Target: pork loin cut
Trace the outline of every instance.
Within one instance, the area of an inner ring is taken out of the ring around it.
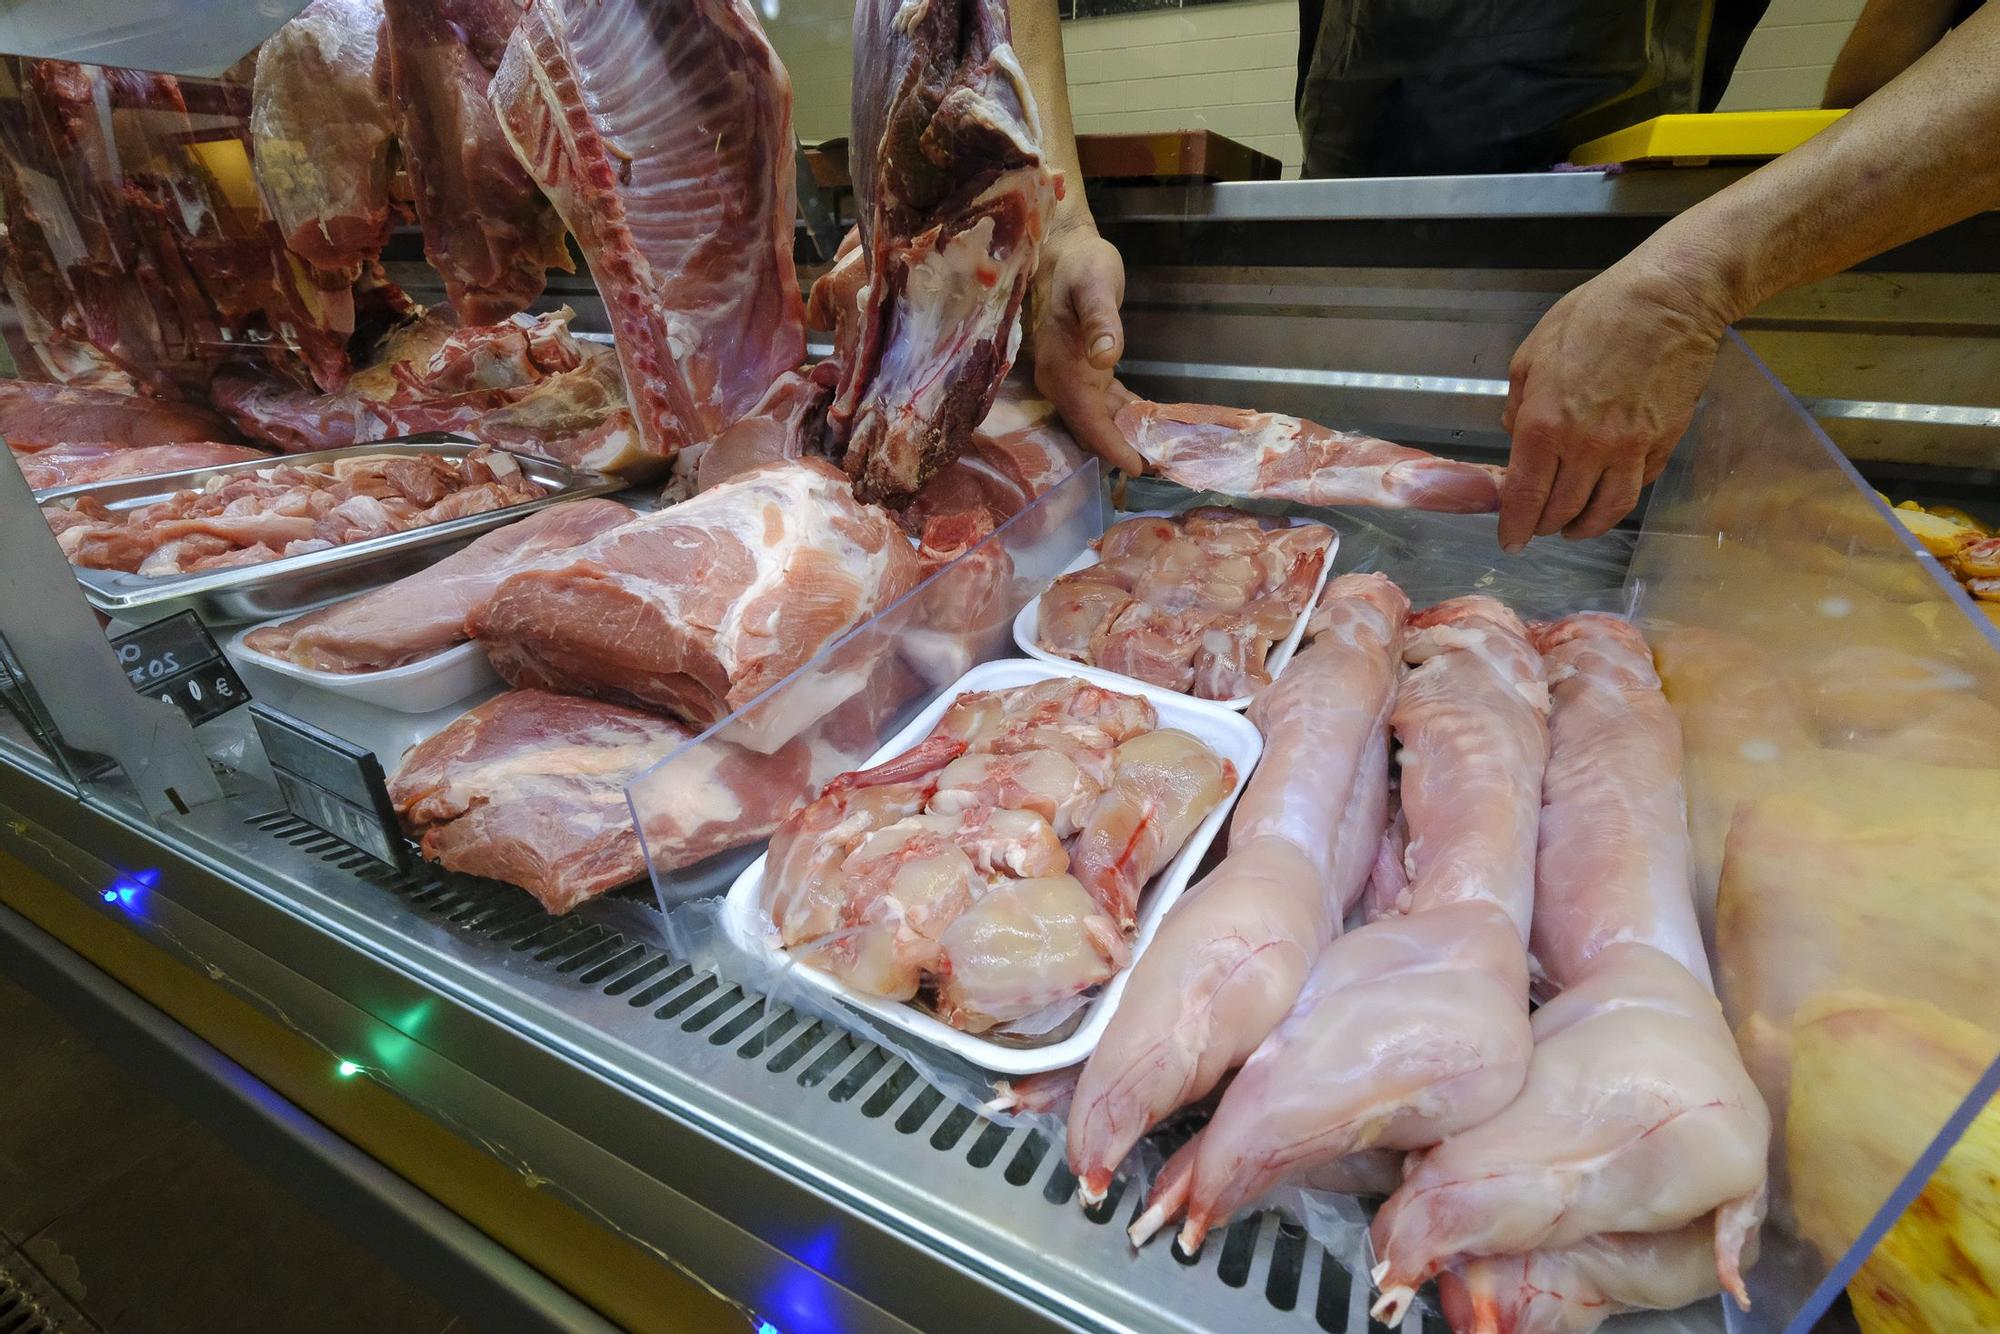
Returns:
[[[840,470],[816,458],[771,464],[591,540],[565,562],[515,573],[467,621],[502,676],[516,686],[559,689],[653,707],[698,724],[712,724],[791,673],[839,634],[894,602],[919,579],[919,560],[886,512],[858,503]]]
[[[1019,313],[1060,184],[1042,161],[1036,105],[1012,48],[1005,0],[859,0],[854,20],[853,164],[867,285],[829,424],[830,443],[844,446],[844,463],[864,499],[900,504],[968,444],[1019,350]]]
[[[254,631],[244,641],[250,650],[315,670],[341,673],[379,671],[405,665],[469,640],[465,616],[514,572],[533,562],[565,551],[633,519],[633,512],[619,503],[598,497],[556,505],[484,535],[461,551],[414,575],[307,615]]]
[[[547,193],[581,246],[606,305],[645,447],[665,459],[712,438],[757,406],[778,376],[797,368],[804,355],[803,307],[792,256],[796,195],[790,80],[748,6],[738,0],[530,0],[488,94],[518,158]]]

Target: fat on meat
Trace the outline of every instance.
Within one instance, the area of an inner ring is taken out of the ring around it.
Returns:
[[[861,0],[855,10],[852,159],[867,287],[828,423],[828,439],[865,499],[902,504],[968,444],[1012,363],[1020,341],[1019,314],[1061,183],[1042,159],[1040,122],[1028,83],[1013,51],[1005,1]]]
[[[1189,1152],[1180,1243],[1190,1254],[1213,1227],[1285,1180],[1310,1176],[1361,1150],[1421,1148],[1488,1120],[1520,1092],[1531,1054],[1526,943],[1534,897],[1535,851],[1547,749],[1547,688],[1543,665],[1518,617],[1491,598],[1452,598],[1409,618],[1402,645],[1408,671],[1398,688],[1389,723],[1401,749],[1402,801],[1411,836],[1409,893],[1399,909],[1334,940],[1322,951],[1290,1012],[1243,1066]],[[1144,1220],[1150,1230],[1166,1220],[1164,1207]]]
[[[103,389],[15,379],[0,379],[0,437],[17,451],[36,450],[63,443],[107,443],[136,446],[210,442],[237,443],[240,438],[234,429],[214,412],[195,404]]]
[[[841,633],[903,596],[919,578],[917,556],[885,513],[857,502],[840,471],[821,460],[803,459],[768,466],[591,540],[565,561],[515,573],[471,617],[468,624],[504,678],[516,685],[562,689],[658,708],[697,724],[712,724],[790,674]]]
[[[794,802],[807,781],[803,750],[765,756],[712,742],[701,753],[706,780],[685,787],[685,804],[649,812],[646,846],[633,824],[625,786],[695,736],[681,723],[610,703],[538,690],[508,691],[480,705],[410,751],[388,784],[391,800],[425,856],[455,871],[502,880],[529,890],[550,913],[565,913],[581,902],[645,875],[645,846],[656,847],[656,862],[672,852],[688,862],[759,836]]]
[[[1520,1096],[1490,1120],[1416,1156],[1374,1224],[1380,1316],[1394,1320],[1426,1278],[1482,1256],[1520,1256],[1575,1247],[1596,1234],[1664,1233],[1707,1218],[1712,1253],[1704,1296],[1720,1287],[1747,1304],[1740,1266],[1763,1212],[1771,1116],[1747,1072],[1713,991],[1693,904],[1678,725],[1660,689],[1649,649],[1636,629],[1615,617],[1586,613],[1534,629],[1545,657],[1554,700],[1531,938],[1547,989],[1557,993],[1533,1017],[1536,1046]]]
[[[1331,581],[1321,602],[1322,632],[1276,683],[1253,702],[1249,715],[1267,741],[1230,823],[1228,857],[1171,909],[1127,980],[1121,1003],[1080,1074],[1068,1116],[1068,1160],[1086,1204],[1103,1199],[1114,1173],[1139,1138],[1173,1111],[1203,1099],[1255,1050],[1296,1001],[1307,972],[1358,896],[1367,874],[1386,806],[1389,712],[1401,671],[1400,638],[1409,603],[1398,588],[1380,574],[1355,574]]]
[[[447,296],[460,321],[469,325],[493,323],[525,309],[543,292],[547,270],[573,271],[562,219],[515,156],[486,96],[522,12],[516,0],[383,0],[388,81],[400,114],[398,131],[428,261],[443,279]]]
[[[332,281],[354,283],[365,264],[378,256],[389,239],[391,150],[397,115],[377,77],[378,38],[383,24],[383,0],[315,0],[258,47],[252,88],[250,129],[254,169],[265,200],[290,250]]]
[[[630,509],[612,500],[593,498],[555,505],[484,535],[460,551],[411,576],[306,615],[253,631],[244,642],[251,650],[320,672],[373,672],[405,665],[469,640],[466,616],[515,570],[573,548],[636,517]]]
[[[115,443],[71,443],[13,456],[31,489],[39,490],[215,466],[267,457],[265,451],[238,444],[192,443],[130,447]]]
[[[520,162],[553,200],[586,256],[611,321],[642,442],[660,458],[709,441],[756,407],[780,375],[797,369],[804,356],[803,306],[792,256],[796,195],[790,80],[749,7],[740,0],[530,0],[488,95]]]
[[[1277,414],[1197,404],[1161,404],[1135,398],[1117,409],[1115,420],[1120,432],[1153,470],[1192,490],[1317,506],[1371,506],[1469,514],[1498,510],[1500,468],[1443,458],[1415,449]]]

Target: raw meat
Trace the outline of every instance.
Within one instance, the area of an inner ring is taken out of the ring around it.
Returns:
[[[1387,1324],[1397,1324],[1419,1285],[1459,1258],[1572,1247],[1598,1233],[1663,1232],[1711,1215],[1712,1263],[1725,1287],[1747,1306],[1739,1270],[1739,1251],[1762,1214],[1770,1120],[1711,991],[1674,960],[1645,944],[1615,943],[1598,953],[1584,976],[1536,1011],[1532,1021],[1536,1044],[1525,1085],[1504,1111],[1412,1158],[1402,1185],[1377,1215],[1372,1228],[1381,1296],[1372,1314]]]
[[[1237,776],[1232,762],[1218,757],[1194,735],[1171,728],[1145,732],[1121,743],[1113,753],[1114,777],[1079,830],[1073,851],[1073,872],[1121,933],[1133,929],[1140,890],[1165,867],[1203,819],[1234,790]]]
[[[263,451],[237,444],[192,443],[131,447],[115,444],[64,444],[37,452],[16,455],[16,460],[30,487],[36,490],[207,467],[267,457]]]
[[[1158,717],[1148,703],[1070,677],[1012,689],[962,694],[923,742],[880,766],[835,778],[818,798],[785,821],[771,840],[762,900],[782,943],[797,956],[865,991],[908,1001],[930,984],[944,1020],[977,1033],[1034,1016],[1105,981],[1127,962],[1127,936],[1072,865],[1113,816],[1143,806],[1157,817],[1135,855],[1146,879],[1180,847],[1193,823],[1234,787],[1231,767],[1186,733],[1152,730]],[[1223,778],[1219,796],[1208,781],[1218,770]]]
[[[816,368],[811,374],[788,370],[774,382],[762,401],[697,452],[694,490],[702,492],[764,464],[794,458],[815,451],[832,389],[829,377]],[[689,451],[679,462],[684,465],[696,451]]]
[[[1422,451],[1280,415],[1198,404],[1162,404],[1136,399],[1117,409],[1116,425],[1138,453],[1165,477],[1192,490],[1318,506],[1373,506],[1468,513],[1498,510],[1500,468],[1441,458]]]
[[[306,615],[252,632],[244,642],[250,650],[322,672],[373,672],[408,664],[469,640],[465,617],[513,572],[553,554],[565,552],[634,518],[632,511],[614,501],[598,498],[558,504],[484,535],[463,550],[414,575]]]
[[[237,433],[217,415],[198,405],[106,390],[0,378],[0,437],[17,450],[33,450],[64,443],[107,443],[136,446],[237,440]]]
[[[851,353],[843,359],[841,385],[829,418],[829,438],[864,499],[903,503],[968,444],[1011,365],[1021,337],[1018,316],[1061,183],[1042,161],[1039,122],[1031,91],[1011,47],[1004,0],[941,4],[861,0],[855,12],[852,161],[867,285]]]
[[[1174,520],[1129,518],[1098,540],[1100,563],[1058,578],[1043,596],[1038,617],[1038,644],[1052,652],[1209,700],[1248,696],[1271,681],[1264,661],[1272,645],[1292,631],[1313,593],[1332,542],[1332,531],[1319,524],[1265,529],[1255,517],[1224,509],[1200,509]]]
[[[1588,1334],[1611,1316],[1634,1310],[1675,1310],[1715,1293],[1714,1221],[1706,1218],[1664,1233],[1596,1234],[1568,1248],[1473,1260],[1460,1272],[1448,1271],[1437,1278],[1440,1303],[1453,1330],[1489,1331],[1493,1334]]]
[[[662,459],[712,439],[756,407],[779,376],[796,369],[804,357],[803,307],[792,258],[796,192],[790,80],[748,6],[740,0],[530,0],[488,95],[516,155],[551,198],[581,246],[609,314],[644,446]]]
[[[378,35],[383,23],[383,0],[315,0],[257,49],[250,126],[255,171],[268,207],[292,252],[331,280],[351,285],[388,242],[390,227],[390,151],[397,117],[376,77]]]
[[[898,516],[908,532],[921,533],[932,519],[975,511],[986,514],[997,529],[1084,466],[1085,458],[1046,402],[1010,397],[1006,385],[966,450],[939,469]]]
[[[546,270],[574,271],[561,220],[511,150],[486,94],[522,13],[515,0],[384,0],[389,83],[400,114],[399,135],[429,262],[443,278],[447,296],[460,321],[469,325],[492,323],[526,309],[543,290]]]
[[[1204,1098],[1255,1050],[1296,1000],[1309,968],[1359,894],[1369,869],[1386,802],[1388,715],[1401,669],[1399,642],[1408,601],[1386,576],[1346,575],[1329,583],[1318,614],[1323,630],[1274,686],[1255,700],[1248,715],[1267,739],[1263,756],[1231,820],[1228,857],[1170,911],[1128,980],[1118,1008],[1082,1072],[1068,1118],[1068,1158],[1086,1204],[1103,1198],[1115,1171],[1139,1137],[1173,1111]]]
[[[1278,1182],[1315,1172],[1360,1149],[1419,1149],[1489,1119],[1519,1093],[1531,1053],[1525,948],[1534,898],[1535,851],[1547,747],[1547,688],[1541,661],[1518,618],[1491,598],[1462,596],[1410,617],[1402,647],[1411,670],[1399,686],[1390,722],[1401,748],[1400,791],[1409,831],[1409,886],[1396,911],[1335,940],[1321,953],[1293,1009],[1244,1065],[1193,1149],[1181,1245],[1191,1253],[1213,1225],[1249,1204]],[[1379,839],[1366,839],[1370,859]]]
[[[1678,726],[1659,689],[1647,646],[1634,628],[1614,617],[1585,614],[1536,628],[1555,696],[1531,936],[1553,998],[1534,1014],[1535,1050],[1520,1097],[1490,1120],[1412,1158],[1402,1185],[1376,1217],[1377,1317],[1394,1323],[1423,1281],[1462,1258],[1566,1249],[1594,1235],[1667,1231],[1712,1214],[1714,1283],[1745,1301],[1738,1258],[1762,1214],[1770,1119],[1715,1000],[1692,903]]]
[[[1579,980],[1598,951],[1625,940],[1647,944],[1676,960],[1703,986],[1710,985],[1709,965],[1694,910],[1679,723],[1662,693],[1650,650],[1636,628],[1613,616],[1583,614],[1534,628],[1533,639],[1544,655],[1553,698],[1550,759],[1544,783],[1531,951],[1554,989]]]
[[[288,464],[210,477],[202,485],[178,490],[162,501],[114,512],[86,492],[69,505],[54,503],[43,510],[72,564],[163,577],[226,564],[260,563],[539,499],[543,488],[525,477],[513,457],[480,449],[456,463],[434,456],[366,455],[300,466]]]
[[[470,618],[469,625],[503,676],[515,685],[564,689],[656,707],[698,724],[713,723],[792,673],[840,633],[895,601],[918,581],[918,559],[885,513],[857,503],[837,468],[810,458],[767,466],[674,507],[647,516],[578,547],[566,562],[515,573]]]

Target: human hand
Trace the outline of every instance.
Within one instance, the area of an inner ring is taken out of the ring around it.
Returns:
[[[1516,552],[1533,536],[1595,537],[1610,530],[1637,502],[1642,486],[1656,479],[1692,418],[1728,323],[1718,301],[1693,282],[1635,256],[1566,295],[1551,308],[1517,350],[1510,366],[1510,391],[1501,424],[1513,441],[1502,493],[1498,537],[1504,550]]]
[[[1079,443],[1108,463],[1135,477],[1145,471],[1144,462],[1116,427],[1113,415],[1120,400],[1131,397],[1112,373],[1124,350],[1120,305],[1124,292],[1124,267],[1116,248],[1102,238],[1087,220],[1053,228],[1044,242],[1032,288],[1030,345],[1036,388],[1051,402]]]

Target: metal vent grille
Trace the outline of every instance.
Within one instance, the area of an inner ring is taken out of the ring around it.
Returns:
[[[1139,1271],[1197,1270],[1241,1294],[1245,1314],[1259,1328],[1325,1331],[1329,1334],[1390,1334],[1366,1315],[1369,1289],[1298,1228],[1269,1213],[1237,1221],[1190,1259],[1158,1241],[1133,1259],[1123,1235],[1144,1204],[1122,1177],[1097,1209],[1078,1211],[1073,1199],[1078,1184],[1051,1140],[1037,1130],[1001,1125],[951,1101],[899,1056],[845,1029],[792,1010],[674,958],[657,945],[575,916],[550,917],[528,894],[509,886],[420,866],[406,873],[392,870],[285,811],[246,819],[248,827],[388,891],[421,914],[493,949],[523,956],[568,984],[622,1000],[629,1009],[762,1068],[776,1103],[805,1094],[891,1128],[912,1146],[959,1158],[961,1170],[1011,1186],[1010,1198],[1081,1213],[1097,1226],[1106,1262]],[[1404,1334],[1443,1334],[1443,1325],[1418,1309],[1400,1326]]]
[[[83,1334],[94,1327],[43,1278],[17,1258],[10,1260],[0,1254],[0,1332],[0,1334]]]

